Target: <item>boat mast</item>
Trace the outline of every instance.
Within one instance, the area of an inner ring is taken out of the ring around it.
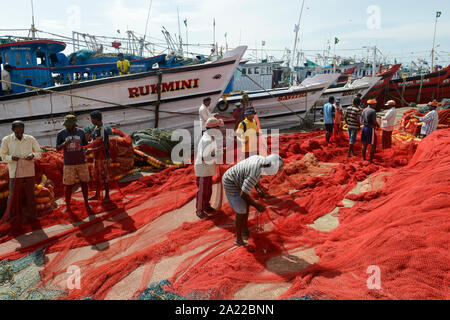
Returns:
[[[373,78],[376,77],[377,71],[376,72],[377,66],[377,48],[375,45],[373,49],[374,50],[374,54],[373,67],[373,72],[372,76]]]
[[[292,66],[291,64],[292,69],[294,68],[296,53],[298,40],[298,36],[300,28],[300,24],[304,7],[305,1],[306,0],[303,0],[303,1],[299,18],[298,23],[295,27],[295,33],[296,33],[295,37],[294,48],[292,56]]]
[[[35,40],[36,38],[36,31],[37,31],[35,27],[34,10],[33,0],[29,0],[31,1],[32,15],[32,20],[31,31],[30,29],[32,39]]]
[[[153,0],[151,0],[148,12],[147,20],[144,35],[144,37],[141,44],[139,55],[140,56],[142,57],[143,55],[143,51],[145,44],[146,35],[147,35],[149,21],[152,7],[152,4]]]
[[[435,52],[435,44],[436,34],[438,18],[440,17],[441,13],[442,12],[437,12],[436,15],[435,23],[434,34],[433,42],[432,55],[431,72],[435,71],[434,70],[434,66]]]

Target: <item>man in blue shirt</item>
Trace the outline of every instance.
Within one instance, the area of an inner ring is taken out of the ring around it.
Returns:
[[[334,129],[334,119],[335,113],[336,111],[334,106],[335,100],[333,96],[329,98],[329,103],[326,104],[323,108],[322,114],[323,113],[326,132],[326,140],[327,144],[329,143]]]
[[[73,186],[79,181],[81,185],[85,206],[89,215],[91,215],[92,211],[88,203],[88,184],[90,180],[90,174],[83,147],[89,145],[83,130],[77,127],[77,118],[73,115],[66,116],[63,124],[66,128],[58,133],[57,138],[57,150],[64,150],[63,184],[65,185],[65,198],[67,207],[66,211],[71,213],[71,201],[73,189]]]

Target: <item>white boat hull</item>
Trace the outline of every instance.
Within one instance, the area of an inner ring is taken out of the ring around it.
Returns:
[[[78,84],[49,88],[52,93],[42,90],[36,92],[0,97],[0,135],[3,137],[11,133],[11,123],[19,119],[25,122],[26,128],[26,133],[35,137],[41,145],[55,146],[57,133],[63,128],[61,124],[65,116],[70,113],[77,115],[79,127],[91,125],[89,113],[97,109],[103,113],[104,122],[118,128],[128,134],[138,130],[146,129],[155,127],[156,113],[156,106],[158,99],[157,85],[159,81],[159,76],[158,72],[145,73],[83,82]],[[206,64],[161,70],[162,80],[158,127],[164,129],[176,129],[181,128],[193,131],[195,121],[199,120],[198,110],[204,98],[211,97],[213,105],[217,103],[237,68],[241,59],[245,53],[246,47],[240,47],[225,54],[224,58],[215,62]]]
[[[270,90],[254,92],[247,92],[250,101],[257,113],[263,129],[270,129],[275,128],[280,129],[284,129],[300,125],[301,121],[299,117],[304,118],[306,113],[309,112],[328,87],[339,77],[339,74],[330,74],[328,75],[318,75],[312,78],[306,79],[301,85],[288,88]],[[230,116],[234,109],[235,105],[240,102],[242,95],[232,95],[226,99],[229,106],[227,110],[221,112],[218,108],[224,103],[224,99],[220,101],[218,106],[215,111],[220,113],[225,116]]]
[[[358,94],[362,94],[362,100],[366,95],[378,82],[382,78],[378,77],[366,77],[361,79],[355,80],[352,84],[339,88],[327,89],[317,102],[316,106],[321,107],[329,102],[329,98],[332,96],[336,98],[341,100],[341,106],[346,107],[352,105],[354,100]]]

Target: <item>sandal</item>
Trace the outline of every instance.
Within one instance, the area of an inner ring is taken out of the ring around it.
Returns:
[[[202,219],[208,218],[208,215],[203,212],[198,212],[196,213],[197,217],[200,217],[198,218]]]

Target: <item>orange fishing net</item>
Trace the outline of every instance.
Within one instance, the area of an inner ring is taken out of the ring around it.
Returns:
[[[97,216],[88,220],[81,200],[74,203],[74,216],[66,216],[58,209],[44,216],[39,226],[46,234],[28,241],[20,240],[25,231],[12,235],[9,226],[0,226],[0,259],[16,260],[44,247],[47,261],[41,272],[42,281],[38,286],[66,291],[60,299],[134,299],[154,280],[171,280],[166,290],[189,299],[231,299],[248,285],[271,283],[287,287],[273,298],[292,298],[306,295],[322,299],[448,299],[450,295],[448,246],[450,191],[450,130],[440,130],[421,142],[394,142],[392,151],[377,151],[374,165],[362,161],[361,157],[347,158],[348,141],[344,134],[325,147],[324,131],[280,136],[280,153],[286,164],[285,174],[260,180],[271,196],[261,200],[269,209],[258,215],[252,207],[249,224],[251,230],[250,247],[234,248],[234,211],[225,203],[218,214],[210,219],[197,220],[192,202],[196,193],[194,166],[179,169],[170,168],[120,188],[127,198],[116,192],[110,195],[117,208],[106,210],[99,205],[93,206]],[[328,233],[311,227],[317,219],[332,212],[339,217],[340,226]],[[313,247],[319,259],[311,265],[301,260],[287,262],[293,253]],[[368,289],[368,266],[378,266],[381,271],[381,290]],[[67,269],[72,266],[80,268],[81,288],[67,289]],[[274,258],[291,265],[288,269],[272,268]],[[367,180],[367,192],[351,193]],[[227,166],[223,166],[213,181],[218,184]],[[16,249],[19,241],[23,241],[22,248]],[[223,196],[222,190],[216,190],[216,194]],[[353,207],[347,206],[349,201],[355,202]],[[360,150],[361,144],[357,143],[355,150]]]

